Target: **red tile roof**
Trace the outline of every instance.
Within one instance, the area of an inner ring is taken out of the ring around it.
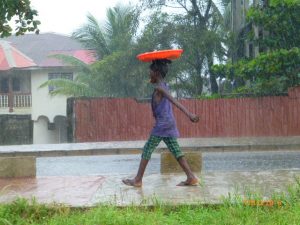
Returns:
[[[69,51],[54,51],[49,53],[48,57],[43,60],[40,64],[39,66],[44,67],[55,67],[66,66],[61,60],[51,57],[51,55],[61,54],[64,55],[72,56],[78,59],[87,64],[91,64],[96,61],[95,51],[91,50],[73,50]]]
[[[15,68],[25,68],[32,67],[36,66],[32,59],[31,59],[14,47],[8,42],[4,41],[0,41],[0,70],[3,71],[9,70]]]
[[[27,56],[31,58],[38,67],[50,67],[65,66],[59,60],[49,57],[49,55],[54,54],[64,54],[71,55],[79,59],[88,64],[96,61],[97,59],[94,51],[84,48],[79,41],[75,40],[68,36],[54,33],[42,33],[37,35],[35,34],[28,34],[17,36],[11,36],[7,38],[1,39],[10,42],[12,46],[19,50]]]

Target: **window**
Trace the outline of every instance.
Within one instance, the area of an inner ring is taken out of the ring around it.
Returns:
[[[14,77],[12,80],[12,85],[14,93],[15,92],[20,92],[21,88],[21,83],[19,78]]]
[[[0,93],[9,93],[10,83],[8,82],[11,82],[11,86],[12,90],[10,91],[15,92],[20,92],[21,90],[21,78],[19,77],[13,77],[11,78],[5,77],[1,78],[0,79]]]
[[[49,73],[48,76],[48,80],[59,79],[66,79],[73,80],[73,73]],[[55,91],[55,86],[49,85],[49,92],[53,91],[54,89]]]
[[[1,93],[8,93],[9,91],[9,82],[8,78],[2,78],[1,81],[1,88],[0,86],[1,90]]]

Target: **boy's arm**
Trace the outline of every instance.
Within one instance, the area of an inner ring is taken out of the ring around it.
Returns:
[[[168,99],[178,108],[193,122],[198,122],[199,120],[199,116],[196,115],[189,112],[185,107],[169,94],[166,90],[161,87],[156,87],[156,90],[160,92]]]

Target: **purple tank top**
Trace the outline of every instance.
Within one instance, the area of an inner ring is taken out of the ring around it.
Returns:
[[[153,115],[155,119],[155,124],[153,129],[152,130],[151,135],[163,137],[179,137],[179,133],[177,128],[175,119],[173,114],[171,102],[165,97],[163,97],[159,103],[155,103],[154,96],[155,90],[152,95],[152,99],[151,103]],[[162,83],[158,86],[168,91],[169,91],[169,89],[166,83]]]

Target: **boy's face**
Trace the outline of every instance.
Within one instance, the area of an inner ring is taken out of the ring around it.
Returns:
[[[154,72],[154,71],[150,69],[149,75],[150,79],[150,83],[158,83],[159,81],[159,76],[158,72]]]

